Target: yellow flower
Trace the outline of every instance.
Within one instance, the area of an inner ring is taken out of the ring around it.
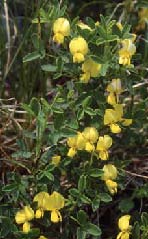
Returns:
[[[91,143],[90,142],[86,142],[85,149],[86,151],[91,152],[95,150],[95,146]]]
[[[130,224],[129,226],[129,222],[131,217],[130,215],[125,215],[121,217],[120,217],[118,222],[118,226],[121,231],[125,231],[129,230]]]
[[[119,64],[126,65],[130,65],[131,57],[135,54],[136,50],[136,48],[134,44],[133,45],[133,40],[131,39],[126,39],[121,42],[122,46],[122,47],[119,51]]]
[[[91,143],[96,143],[97,140],[99,135],[96,129],[97,128],[91,127],[86,127],[83,132],[83,134],[86,140],[90,142]]]
[[[107,103],[111,105],[113,105],[117,104],[117,101],[114,93],[109,93],[109,94],[107,98]]]
[[[131,227],[129,223],[131,216],[129,215],[125,215],[121,217],[120,217],[118,222],[118,226],[121,232],[119,232],[118,236],[117,234],[117,239],[129,239],[129,238]]]
[[[105,181],[107,187],[110,193],[113,194],[117,193],[117,183],[109,179]]]
[[[85,148],[86,142],[86,141],[82,133],[80,132],[78,132],[76,136],[72,137],[69,137],[67,141],[67,143],[70,148],[68,152],[67,156],[72,157],[74,157],[78,149],[79,150],[83,150]]]
[[[102,177],[102,180],[109,180],[107,179],[115,180],[117,177],[117,169],[114,165],[110,164],[106,164],[108,165],[104,165],[103,169],[104,173]]]
[[[85,83],[89,83],[88,82],[91,77],[97,77],[99,74],[101,68],[101,64],[99,64],[94,61],[90,58],[86,60],[85,61],[82,65],[82,71],[84,72],[81,76],[80,80]]]
[[[21,210],[17,212],[15,218],[16,223],[19,224],[23,224],[26,220],[26,216],[24,212],[24,210]]]
[[[55,191],[49,196],[49,200],[47,202],[46,207],[47,205],[47,210],[50,211],[51,211],[51,221],[55,223],[60,222],[58,221],[62,221],[62,217],[60,212],[59,211],[60,209],[64,207],[65,201],[63,196],[59,193]]]
[[[117,104],[113,105],[114,109],[107,109],[105,110],[104,119],[104,125],[109,125],[112,133],[119,133],[121,132],[121,128],[120,127],[117,123],[120,122],[123,126],[127,126],[131,124],[132,123],[132,119],[127,119],[123,118],[123,105],[121,104]]]
[[[30,230],[30,223],[29,222],[25,222],[23,225],[23,229],[21,230],[25,233],[28,233]]]
[[[121,119],[119,118],[121,117],[120,112],[116,112],[118,111],[114,109],[106,109],[104,116],[104,125],[109,125],[112,133],[120,133],[121,131],[121,129],[118,124],[116,124],[119,120],[119,123]]]
[[[74,157],[77,151],[77,136],[73,136],[75,137],[70,137],[67,139],[67,143],[70,148],[68,152],[67,156],[72,157]]]
[[[30,230],[30,223],[27,221],[31,221],[34,217],[34,212],[30,206],[25,206],[22,210],[18,211],[15,216],[15,220],[17,224],[23,224],[23,231],[24,233],[28,233]]]
[[[48,239],[48,238],[42,235],[37,239]]]
[[[82,150],[85,149],[86,141],[85,137],[84,136],[81,132],[78,132],[77,135],[77,146],[76,146],[78,150]]]
[[[56,155],[52,157],[52,164],[56,166],[58,166],[61,160],[61,156],[60,155]]]
[[[99,137],[99,140],[98,140],[96,149],[99,153],[99,158],[101,158],[103,160],[107,160],[108,158],[108,152],[107,150],[111,147],[112,143],[112,139],[109,135],[105,135],[102,137],[103,136]]]
[[[69,45],[70,51],[73,56],[73,60],[74,64],[75,62],[79,63],[84,61],[85,57],[85,56],[88,52],[88,45],[85,39],[84,38],[79,36],[79,37],[72,39]]]
[[[34,217],[34,212],[30,206],[25,206],[24,208],[16,213],[15,220],[17,224],[22,224],[33,219]]]
[[[86,127],[83,132],[83,135],[86,140],[85,149],[86,151],[91,152],[95,150],[95,146],[92,144],[96,143],[96,142],[98,138],[98,133],[96,129],[97,128],[91,127]]]
[[[111,93],[119,94],[123,91],[122,88],[121,84],[121,80],[119,78],[117,79],[112,79],[111,83],[109,83],[107,87],[107,91]]]
[[[119,100],[119,96],[123,90],[122,89],[121,85],[121,81],[118,77],[118,79],[112,79],[112,82],[108,84],[107,89],[107,90],[109,93],[107,101],[109,104],[113,105],[117,104]]]
[[[64,38],[65,36],[69,36],[70,32],[70,26],[69,21],[65,18],[59,18],[54,22],[53,27],[53,33],[54,31],[53,41],[54,41],[59,44],[62,44],[64,42]]]
[[[37,202],[37,206],[38,210],[36,212],[35,217],[38,218],[39,218],[43,217],[45,209],[46,211],[47,209],[47,202],[49,198],[49,194],[46,192],[42,192],[38,193],[34,198],[33,201],[36,202]]]

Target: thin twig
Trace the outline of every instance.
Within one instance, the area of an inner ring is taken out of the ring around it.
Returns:
[[[148,176],[142,175],[135,173],[122,169],[121,168],[122,171],[128,174],[136,177],[140,177],[146,179],[148,179]]]

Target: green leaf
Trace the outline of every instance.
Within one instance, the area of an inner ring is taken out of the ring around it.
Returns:
[[[148,213],[144,212],[143,212],[141,216],[141,220],[142,226],[147,227],[148,227]]]
[[[122,199],[119,204],[119,209],[122,211],[120,212],[127,213],[134,207],[134,203],[131,199],[125,198],[127,199]]]
[[[31,157],[32,155],[32,153],[30,152],[22,151],[18,151],[14,153],[11,155],[13,158],[26,158],[27,159]]]
[[[107,202],[111,202],[112,201],[112,197],[107,193],[99,193],[100,200],[107,203]]]
[[[88,235],[86,233],[82,228],[78,227],[77,230],[77,239],[86,239],[86,235]]]
[[[84,115],[84,110],[82,109],[80,109],[77,114],[77,119],[79,120],[83,119]]]
[[[86,213],[82,210],[80,210],[77,214],[77,218],[78,222],[82,225],[86,225],[88,217]]]
[[[92,59],[93,60],[98,63],[101,64],[105,63],[103,57],[96,56],[94,55],[90,55],[90,56]]]
[[[79,197],[80,194],[78,190],[79,189],[73,188],[69,190],[69,193],[74,197]]]
[[[16,183],[11,183],[13,184],[8,184],[2,188],[2,191],[7,192],[11,192],[17,190],[18,190],[18,184]]]
[[[140,237],[140,226],[138,222],[135,222],[132,232],[132,239],[139,239]]]
[[[91,96],[87,96],[82,102],[82,105],[84,109],[89,105],[90,105],[92,98]]]
[[[50,181],[54,181],[54,175],[48,171],[45,171],[44,174]]]
[[[97,178],[102,176],[104,172],[102,169],[92,169],[89,171],[89,175],[92,177],[96,177],[94,178],[98,177]]]
[[[96,111],[93,109],[89,107],[88,107],[84,110],[85,112],[86,113],[91,116],[92,116],[96,115]]]
[[[107,63],[103,64],[102,64],[101,68],[100,73],[101,76],[105,76],[109,67],[109,64]]]
[[[34,51],[34,52],[27,54],[23,59],[23,63],[35,60],[41,58],[41,53],[38,51]]]
[[[41,68],[43,71],[52,72],[56,72],[57,70],[57,66],[49,64],[45,64],[47,65],[42,65]]]
[[[78,182],[78,189],[81,193],[82,192],[85,190],[86,186],[86,175],[81,175]]]
[[[81,196],[80,194],[80,198],[83,203],[90,204],[91,203],[91,199],[90,199],[86,196],[82,194]]]
[[[88,234],[95,236],[101,236],[101,231],[100,227],[93,224],[92,223],[88,223],[87,226],[87,228],[86,229]]]
[[[97,195],[92,202],[92,208],[94,212],[99,208],[100,204],[100,199],[99,195]]]

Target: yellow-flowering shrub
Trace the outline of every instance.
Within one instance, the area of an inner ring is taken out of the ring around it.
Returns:
[[[42,70],[46,72],[51,84],[47,87],[55,86],[48,93],[46,99],[33,98],[29,105],[24,104],[25,113],[29,114],[29,128],[33,129],[33,133],[23,131],[25,136],[30,139],[25,141],[25,147],[21,141],[20,145],[24,149],[30,146],[27,154],[21,153],[28,161],[29,169],[23,165],[23,169],[28,173],[29,180],[21,192],[27,191],[28,196],[20,205],[25,205],[29,200],[29,205],[16,213],[15,220],[18,225],[23,225],[22,231],[27,239],[66,238],[82,239],[91,238],[106,238],[129,239],[131,234],[130,216],[126,215],[119,218],[118,225],[120,232],[118,233],[114,224],[117,218],[116,212],[129,213],[134,203],[130,198],[126,206],[126,190],[125,173],[124,168],[129,165],[130,157],[129,148],[131,144],[130,139],[130,128],[126,129],[135,120],[132,108],[134,100],[132,82],[138,74],[134,67],[134,63],[137,63],[136,52],[136,35],[130,32],[128,24],[121,23],[120,19],[112,20],[112,16],[107,18],[101,15],[96,23],[92,18],[88,18],[83,22],[78,19],[70,19],[65,13],[66,9],[54,8],[54,15],[51,8],[47,15],[49,19],[45,20],[46,15],[42,8],[40,21],[35,20],[39,29],[43,29],[41,24],[45,22],[50,31],[47,47],[43,49],[43,42],[41,32],[38,38],[38,47],[37,51],[38,55],[32,54],[32,59],[39,59]],[[103,222],[106,217],[110,218],[110,208],[114,217],[110,224],[112,235],[106,230]]]

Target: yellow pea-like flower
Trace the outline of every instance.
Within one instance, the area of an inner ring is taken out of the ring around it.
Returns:
[[[90,58],[88,58],[82,65],[82,71],[85,72],[81,75],[80,80],[85,83],[89,83],[88,82],[91,77],[97,77],[99,74],[101,68],[101,64],[99,64],[94,61]]]
[[[108,165],[104,165],[103,170],[104,174],[103,172],[102,180],[109,180],[107,179],[115,180],[117,177],[117,168],[112,164],[106,164]]]
[[[29,222],[25,222],[23,225],[23,229],[21,230],[25,233],[28,233],[30,230],[30,223]]]
[[[63,208],[65,204],[65,200],[63,196],[59,193],[55,191],[49,196],[49,200],[47,202],[46,207],[48,211],[51,211],[51,221],[55,223],[60,222],[58,221],[62,221],[62,217],[60,212],[58,211]]]
[[[116,239],[129,239],[131,227],[129,223],[131,216],[129,215],[125,215],[121,217],[120,217],[118,221],[118,226],[120,230],[120,232],[118,234]]]
[[[53,41],[54,41],[59,44],[62,44],[64,42],[64,38],[65,36],[69,36],[70,32],[70,26],[69,21],[65,18],[59,18],[54,22],[53,27],[53,33],[54,31]]]
[[[41,210],[43,215],[43,211],[47,209],[46,205],[48,200],[49,200],[49,194],[46,192],[41,192],[39,193],[34,197],[33,201],[36,202],[37,202],[37,208]],[[39,215],[39,211],[37,214]]]
[[[86,41],[83,37],[79,36],[80,37],[75,38],[70,41],[69,47],[70,51],[73,56],[73,62],[76,63],[76,62],[79,63],[84,61],[85,57],[85,56],[88,52],[88,45]]]
[[[29,206],[25,206],[24,208],[24,212],[26,217],[26,220],[29,221],[33,219],[34,217],[34,213],[33,209]]]
[[[24,210],[21,210],[17,212],[15,216],[15,220],[17,224],[23,224],[26,220],[26,216],[24,212]]]
[[[90,142],[86,142],[85,149],[86,151],[91,152],[95,150],[95,146],[91,143]]]
[[[122,47],[119,51],[119,64],[125,65],[129,65],[131,64],[130,62],[132,57],[135,53],[136,52],[136,48],[134,44],[133,45],[133,40],[131,39],[126,39],[121,42],[122,46]]]
[[[85,149],[86,141],[85,137],[84,137],[83,133],[79,132],[77,134],[77,148],[78,150],[82,150]]]
[[[83,134],[86,140],[90,142],[91,143],[96,143],[97,140],[99,135],[97,130],[95,129],[97,128],[91,127],[86,127],[83,132]]]
[[[118,222],[118,226],[121,231],[127,231],[129,228],[129,223],[131,216],[129,215],[125,215],[121,217],[120,217]]]
[[[17,224],[23,224],[23,228],[22,229],[24,233],[28,233],[30,230],[30,225],[29,221],[31,221],[34,217],[34,213],[33,209],[29,206],[25,206],[22,210],[18,211],[15,216],[15,220]]]
[[[99,139],[97,143],[96,151],[100,152],[99,153],[99,158],[101,158],[103,160],[107,160],[108,158],[108,149],[111,147],[112,143],[112,139],[109,135],[105,135],[100,137],[99,138]]]
[[[122,93],[123,90],[121,85],[121,81],[118,77],[118,79],[112,79],[111,83],[108,84],[107,89],[108,92],[113,93],[119,94]]]
[[[22,210],[18,211],[15,216],[15,220],[17,224],[22,224],[33,219],[34,217],[34,213],[33,209],[29,206],[25,206]]]

